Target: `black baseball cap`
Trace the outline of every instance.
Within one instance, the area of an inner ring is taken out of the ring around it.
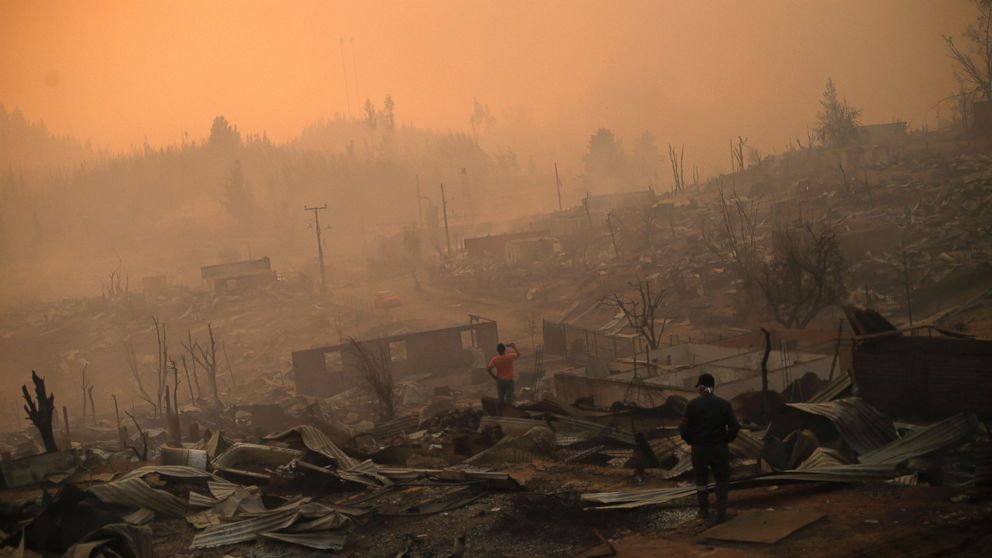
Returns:
[[[711,388],[715,388],[715,381],[713,376],[708,373],[704,373],[699,376],[696,386],[697,387],[701,386]]]

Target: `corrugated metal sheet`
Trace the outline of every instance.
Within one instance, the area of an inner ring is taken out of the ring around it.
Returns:
[[[852,462],[837,450],[819,447],[814,449],[813,453],[796,468],[800,470],[816,469],[846,465]]]
[[[914,473],[900,476],[894,478],[883,482],[890,484],[906,486],[918,486],[918,473]]]
[[[570,433],[564,433],[556,432],[556,445],[560,447],[567,447],[576,444],[586,442],[596,437],[596,433],[591,431],[584,431],[586,432]]]
[[[757,435],[745,430],[741,430],[733,442],[728,445],[730,452],[735,456],[743,458],[757,459],[761,457],[764,446],[763,437],[763,432]]]
[[[86,490],[104,503],[133,508],[146,508],[163,515],[174,517],[184,517],[186,510],[186,505],[182,500],[170,493],[152,488],[142,479],[135,477],[91,486]]]
[[[267,515],[208,528],[194,536],[192,543],[190,548],[212,548],[254,540],[259,533],[270,532],[285,528],[292,524],[300,517],[299,509],[287,509]]]
[[[562,463],[573,463],[580,462],[598,453],[606,447],[602,445],[598,445],[587,449],[573,453],[562,459]]]
[[[415,414],[411,414],[378,424],[372,429],[359,435],[367,435],[372,437],[377,440],[382,441],[400,435],[416,431],[419,425],[419,415]]]
[[[807,401],[807,403],[821,403],[833,400],[852,387],[852,380],[850,375],[846,373],[841,373]]]
[[[662,479],[670,479],[675,478],[689,472],[692,468],[691,452],[682,454],[678,462],[671,469],[665,470],[662,474]]]
[[[573,429],[584,431],[590,431],[625,444],[634,445],[635,441],[633,434],[613,427],[606,426],[590,421],[574,417],[556,416],[554,422],[563,424]]]
[[[152,474],[158,474],[162,476],[177,478],[208,478],[218,480],[220,479],[212,474],[203,470],[188,466],[170,465],[151,465],[137,468],[121,476],[119,480],[124,480],[132,478],[143,477]]]
[[[208,488],[213,497],[218,500],[224,500],[236,491],[241,485],[236,484],[222,479],[208,482]]]
[[[834,482],[842,483],[886,479],[898,476],[895,467],[890,465],[875,465],[854,464],[849,465],[803,470],[793,470],[737,480],[730,483],[731,488],[747,487],[761,484],[785,481]],[[660,489],[646,489],[614,492],[582,494],[579,499],[586,504],[600,504],[596,509],[629,509],[666,503],[695,494],[694,486]]]
[[[883,480],[897,476],[896,468],[891,465],[879,465],[851,464],[815,469],[799,469],[765,475],[754,479],[762,482],[771,481],[799,481],[822,482],[860,482],[870,480]]]
[[[499,425],[504,432],[523,432],[534,427],[547,427],[547,423],[543,420],[509,417],[501,417],[486,415],[480,418],[480,430],[487,426]]]
[[[832,422],[848,446],[860,455],[884,446],[898,439],[892,422],[879,411],[860,398],[852,397],[823,403],[791,403],[786,406],[808,413],[824,417]]]
[[[191,490],[189,494],[189,503],[190,507],[196,507],[209,508],[221,502],[213,497],[201,494]]]
[[[310,425],[301,425],[280,433],[267,436],[265,440],[275,440],[284,438],[295,433],[299,435],[303,443],[308,449],[331,459],[337,463],[339,468],[343,468],[347,469],[353,467],[358,464],[357,460],[347,455],[344,451],[339,448],[320,430]]]
[[[960,413],[956,415],[917,431],[903,438],[896,440],[885,446],[859,456],[859,462],[869,464],[895,464],[945,448],[962,442],[971,436],[971,426],[966,414]]]
[[[267,480],[268,475],[246,470],[245,465],[250,465],[254,468],[274,468],[285,465],[303,456],[302,452],[286,448],[245,443],[236,443],[213,460],[212,465],[215,470],[228,472]]]

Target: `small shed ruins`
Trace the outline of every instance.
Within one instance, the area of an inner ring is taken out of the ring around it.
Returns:
[[[513,261],[529,258],[532,252],[536,251],[547,250],[547,246],[549,232],[545,230],[491,235],[464,239],[464,245],[465,251],[470,258],[500,261]]]
[[[231,292],[269,284],[277,281],[277,273],[271,269],[271,263],[267,256],[260,259],[220,264],[201,267],[201,277],[208,285],[211,292],[216,293]]]
[[[359,341],[361,345],[373,351],[379,351],[388,356],[392,373],[398,378],[418,374],[447,375],[457,373],[468,373],[475,367],[484,366],[495,353],[498,337],[497,322],[473,316],[470,324]],[[356,385],[361,379],[360,357],[352,344],[342,343],[293,352],[292,359],[297,393],[326,398]]]

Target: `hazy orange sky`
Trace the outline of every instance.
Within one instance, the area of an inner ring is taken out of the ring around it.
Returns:
[[[804,137],[827,76],[832,76],[843,94],[863,111],[863,122],[905,119],[915,126],[937,122],[933,105],[956,87],[940,34],[959,34],[973,17],[973,7],[966,0],[668,1],[428,1],[358,2],[286,1],[57,2],[0,0],[0,104],[21,108],[30,119],[44,121],[56,133],[73,135],[113,149],[126,149],[147,139],[151,144],[177,143],[184,131],[202,138],[215,114],[223,114],[247,133],[266,131],[275,141],[293,138],[307,122],[347,111],[339,39],[354,40],[358,95],[380,102],[387,93],[395,97],[398,121],[435,129],[466,129],[473,97],[489,105],[503,129],[499,141],[543,144],[547,154],[576,158],[592,130],[610,126],[629,141],[648,128],[664,143],[686,143],[688,158],[698,157],[705,175],[725,167],[728,137],[743,134],[764,151],[781,151],[788,138]],[[347,56],[352,114],[359,112],[351,50]]]

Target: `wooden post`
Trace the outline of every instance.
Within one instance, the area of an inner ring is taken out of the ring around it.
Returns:
[[[120,450],[123,451],[127,447],[125,432],[121,422],[118,403],[116,396],[116,394],[112,394],[112,398],[114,402],[115,414],[117,429]]]
[[[64,422],[65,446],[65,450],[71,450],[71,439],[69,425],[69,421],[67,407],[63,405],[62,409]]]
[[[618,247],[614,230],[612,223],[612,212],[607,212],[607,220],[610,231],[613,249],[616,257],[620,257],[620,252]]]
[[[441,183],[440,186],[442,202],[442,206],[445,230],[446,246],[447,250],[446,252],[446,256],[451,256],[451,247],[449,229],[448,221],[447,204],[443,183]]]
[[[315,206],[313,207],[305,205],[305,211],[312,211],[314,216],[314,226],[318,251],[318,261],[320,268],[321,285],[320,283],[321,294],[326,294],[326,278],[324,260],[323,247],[321,237],[321,231],[318,212],[327,209],[327,203],[319,207]]]
[[[768,373],[767,364],[771,349],[771,345],[770,332],[764,328],[760,328],[764,335],[765,341],[765,349],[761,364],[762,375],[763,410],[767,421],[770,423],[771,419],[769,398],[768,393]]]
[[[908,256],[906,250],[905,243],[903,240],[902,246],[903,274],[906,300],[909,322],[909,326],[913,327],[913,318],[910,289]]]

